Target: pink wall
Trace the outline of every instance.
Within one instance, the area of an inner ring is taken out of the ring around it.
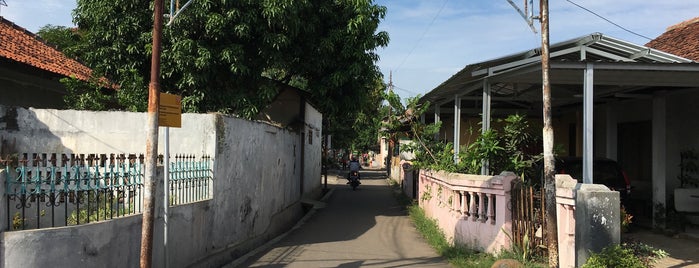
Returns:
[[[558,174],[556,177],[556,202],[557,224],[559,252],[559,267],[563,268],[570,267],[576,267],[575,224],[575,190],[578,182],[567,174]]]
[[[497,255],[502,250],[509,250],[511,242],[507,234],[511,234],[512,216],[508,206],[511,201],[511,181],[517,178],[515,174],[510,172],[504,172],[500,175],[490,176],[450,173],[440,171],[420,170],[419,179],[419,194],[418,199],[420,206],[428,217],[435,219],[447,238],[458,244]],[[566,175],[556,175],[556,193],[559,251],[559,267],[575,267],[575,190],[577,181]]]
[[[420,206],[425,212],[427,216],[436,220],[448,239],[456,243],[487,252],[496,254],[502,250],[510,248],[510,239],[506,236],[511,233],[511,213],[507,208],[510,202],[510,196],[511,182],[517,177],[514,173],[506,172],[496,176],[471,175],[467,174],[449,173],[438,171],[421,170],[419,181],[419,195],[418,199]]]

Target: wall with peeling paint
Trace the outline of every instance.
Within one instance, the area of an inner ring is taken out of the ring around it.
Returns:
[[[312,135],[302,136],[300,132],[263,123],[214,114],[183,114],[182,128],[170,128],[170,150],[172,154],[212,155],[214,159],[213,199],[190,204],[176,206],[169,209],[168,267],[218,267],[262,244],[291,227],[305,213],[300,201],[303,196],[320,194],[320,186],[322,114],[308,105],[305,132]],[[145,150],[145,113],[71,111],[10,108],[0,106],[0,137],[3,141],[1,152],[112,153],[139,153]],[[0,238],[0,268],[17,266],[34,267],[48,266],[65,267],[136,267],[139,257],[141,216],[132,216],[84,225],[23,231],[2,232]],[[153,252],[154,267],[164,267],[163,220],[162,207],[156,207],[157,213]],[[159,145],[161,153],[164,139],[161,134]],[[41,252],[41,257],[37,258],[36,252]],[[158,180],[162,181],[162,170]],[[162,196],[160,189],[156,196]]]
[[[66,153],[80,153],[84,154],[97,153],[138,153],[145,153],[147,113],[141,113],[110,111],[87,111],[19,108],[0,106],[0,138],[3,144],[0,151],[5,154],[15,152],[33,153],[37,152]],[[215,116],[211,114],[182,114],[182,128],[170,128],[170,154],[178,154],[213,155],[215,146]],[[158,142],[158,152],[164,152],[164,128],[161,127]]]

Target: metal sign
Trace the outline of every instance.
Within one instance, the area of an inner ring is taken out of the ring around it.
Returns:
[[[160,93],[159,113],[158,120],[158,126],[181,128],[181,96],[172,94],[164,93]]]

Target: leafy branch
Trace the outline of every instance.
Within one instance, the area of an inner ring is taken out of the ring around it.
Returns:
[[[405,106],[396,94],[389,92],[385,97],[389,104],[383,124],[384,134],[394,140],[401,139],[410,139],[412,142],[402,146],[400,151],[411,152],[416,156],[412,160],[414,167],[474,174],[479,174],[484,163],[488,163],[491,173],[498,173],[502,171],[512,171],[523,176],[533,165],[540,158],[539,145],[540,139],[532,134],[529,123],[523,115],[515,114],[499,120],[504,126],[500,129],[490,129],[481,133],[477,134],[471,130],[471,135],[478,135],[476,139],[459,152],[458,161],[454,161],[454,144],[438,140],[438,136],[441,126],[441,122],[430,124],[423,123],[419,118],[429,109],[429,102],[419,103],[419,97],[407,99]]]

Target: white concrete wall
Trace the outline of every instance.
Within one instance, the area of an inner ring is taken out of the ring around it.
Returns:
[[[18,108],[16,120],[17,130],[8,129],[7,122],[0,123],[0,139],[4,140],[11,148],[2,148],[3,153],[15,150],[23,152],[83,153],[145,153],[147,114],[143,113],[119,112],[101,112],[23,108]],[[211,114],[182,114],[182,128],[170,128],[170,153],[174,155],[181,153],[201,155],[205,154],[213,155],[215,146],[215,116]],[[164,128],[161,126],[158,144],[158,152],[164,152],[165,141],[164,136]],[[4,117],[8,112],[6,107],[0,107],[0,117]],[[14,120],[9,117],[4,120]]]
[[[245,253],[284,231],[304,215],[301,201],[301,167],[305,166],[305,173],[304,194],[320,193],[320,159],[322,116],[315,109],[306,109],[310,114],[306,128],[313,128],[313,144],[306,144],[305,165],[301,164],[300,147],[301,137],[299,133],[264,123],[217,115],[183,115],[183,129],[171,129],[171,153],[201,154],[206,153],[214,156],[214,199],[173,207],[169,211],[169,225],[168,254],[171,267],[218,267]],[[139,215],[85,225],[24,231],[2,232],[0,238],[0,267],[134,267],[138,266],[141,224]],[[81,153],[86,149],[91,153],[108,153],[112,152],[139,153],[145,150],[143,134],[141,123],[145,121],[145,114],[110,112],[90,112],[20,109],[18,113],[19,129],[9,130],[0,124],[0,136],[14,141],[13,147],[26,151],[49,152],[49,149]],[[163,252],[162,212],[158,212],[153,252],[155,267],[163,267]]]
[[[3,233],[3,257],[0,267],[10,268],[15,267],[138,267],[139,263],[141,230],[141,215],[84,225],[77,227],[66,227],[35,230],[7,232]]]
[[[199,256],[205,256],[213,253],[221,255],[222,260],[230,250],[237,247],[246,247],[245,243],[251,240],[265,238],[265,234],[276,230],[275,224],[295,222],[300,217],[302,212],[299,202],[301,197],[300,190],[300,158],[298,154],[300,138],[298,134],[270,125],[248,121],[236,118],[220,117],[222,126],[217,131],[218,142],[215,165],[214,198],[211,205],[215,212],[202,228],[210,228],[203,239],[208,240],[207,247],[196,249],[200,251]],[[291,217],[285,217],[286,210],[292,210]]]
[[[654,130],[657,125],[663,123],[666,129],[666,138],[662,141],[655,141],[665,145],[665,154],[656,157],[665,161],[666,170],[661,177],[666,183],[668,194],[675,188],[679,186],[679,181],[677,177],[679,173],[680,152],[692,148],[699,150],[699,110],[693,108],[699,103],[699,92],[685,91],[666,91],[666,114],[663,122],[658,122],[653,126]],[[595,122],[606,120],[603,115],[607,113],[613,114],[616,124],[620,123],[653,120],[653,101],[649,98],[609,104],[603,109],[596,109]],[[608,126],[595,124],[595,142],[608,147],[617,145],[606,145],[606,133]],[[612,158],[616,157],[599,153],[610,150],[595,145],[595,154]]]
[[[386,168],[386,157],[391,154],[388,151],[388,139],[385,137],[379,137],[378,140],[380,147],[380,152],[375,156],[375,160],[378,165],[373,166],[375,167],[382,168]]]
[[[680,182],[677,178],[680,173],[679,167],[680,159],[680,152],[690,149],[696,149],[699,153],[699,112],[696,108],[699,103],[699,93],[684,92],[676,94],[668,94],[666,101],[667,116],[666,121],[667,130],[666,135],[667,140],[666,144],[667,146],[665,158],[667,162],[666,167],[667,188],[670,194],[674,188],[679,187]]]
[[[314,194],[320,189],[322,168],[322,114],[309,104],[306,104],[305,127],[305,143],[304,147],[305,151],[304,162],[304,186],[303,188],[304,194]]]

